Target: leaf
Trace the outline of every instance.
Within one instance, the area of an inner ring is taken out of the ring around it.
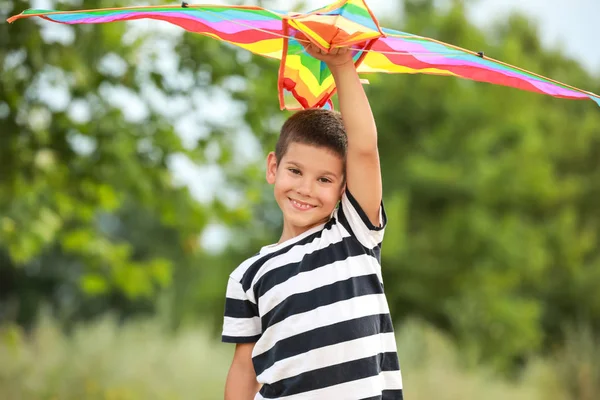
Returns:
[[[100,275],[92,274],[88,274],[82,277],[81,284],[83,291],[89,295],[94,296],[101,295],[107,293],[109,289],[109,285],[106,279]]]

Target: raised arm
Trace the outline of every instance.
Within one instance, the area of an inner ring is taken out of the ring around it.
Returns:
[[[323,54],[316,46],[307,45],[306,50],[314,57],[324,61],[332,72],[337,86],[340,110],[348,139],[347,161],[346,165],[347,177],[347,187],[362,208],[373,225],[377,227],[381,224],[379,214],[382,196],[382,187],[380,165],[377,142],[377,131],[375,121],[365,92],[361,83],[352,59],[350,50],[345,48],[332,50],[329,54]]]

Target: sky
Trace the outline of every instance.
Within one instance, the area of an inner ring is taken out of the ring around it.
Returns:
[[[600,46],[596,41],[600,34],[600,0],[478,0],[470,10],[470,16],[481,25],[485,24],[489,16],[495,16],[492,18],[501,18],[512,11],[518,10],[523,12],[538,22],[542,40],[547,46],[554,47],[558,46],[572,57],[579,61],[595,76],[600,76]]]

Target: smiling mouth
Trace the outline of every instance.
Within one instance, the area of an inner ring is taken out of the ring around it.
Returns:
[[[293,207],[295,208],[303,211],[310,210],[316,207],[310,204],[299,201],[289,198],[288,198],[290,201]]]

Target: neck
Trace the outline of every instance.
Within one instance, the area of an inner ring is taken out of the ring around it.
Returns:
[[[329,218],[328,218],[318,221],[310,225],[306,226],[296,226],[290,223],[284,219],[283,230],[280,238],[278,244],[282,243],[293,238],[303,234],[304,233],[315,227],[323,224],[327,222]]]

